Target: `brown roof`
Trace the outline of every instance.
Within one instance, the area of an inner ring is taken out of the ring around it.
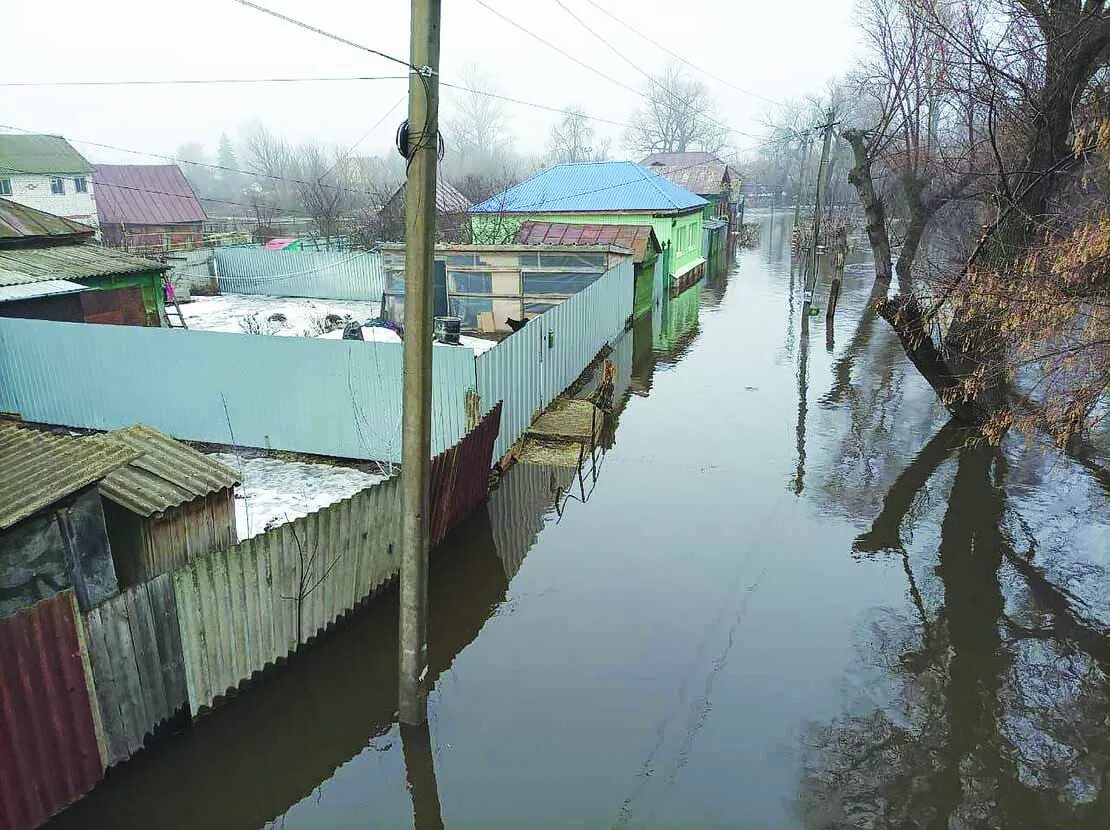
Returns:
[[[686,152],[684,153],[659,153],[651,154],[641,161],[642,165],[691,192],[701,195],[715,195],[728,190],[729,168],[725,163],[712,154],[704,152]]]
[[[97,209],[98,219],[101,224],[133,224],[164,225],[205,222],[206,215],[192,188],[177,164],[155,165],[97,165],[93,168],[93,194]]]
[[[634,253],[633,261],[638,264],[643,262],[649,250],[657,254],[661,249],[651,225],[577,224],[535,221],[526,221],[520,226],[513,243],[533,245],[565,245],[586,246],[615,245],[631,249]]]
[[[68,219],[23,205],[7,199],[0,199],[0,240],[19,239],[31,239],[57,237],[72,237],[76,239],[91,236],[95,229]]]
[[[232,487],[238,483],[238,477],[232,469],[188,446],[144,425],[133,426],[84,439],[89,442],[122,444],[141,454],[126,465],[108,474],[99,484],[100,494],[135,514],[146,517],[204,496]]]
[[[0,420],[0,529],[7,528],[35,513],[101,479],[106,475],[138,457],[139,452],[122,444],[111,442],[95,443],[82,439],[45,433],[29,429],[12,422]]]

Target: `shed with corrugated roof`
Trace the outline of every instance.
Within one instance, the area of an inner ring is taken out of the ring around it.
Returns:
[[[125,588],[174,569],[199,556],[229,547],[237,541],[233,492],[239,478],[231,468],[145,425],[136,425],[83,439],[92,442],[126,446],[138,454],[133,460],[105,476],[99,486],[113,558],[120,585]]]
[[[84,611],[117,593],[117,581],[96,486],[105,476],[136,458],[139,453],[120,443],[93,444],[77,438],[52,434],[0,419],[0,618],[73,586]]]

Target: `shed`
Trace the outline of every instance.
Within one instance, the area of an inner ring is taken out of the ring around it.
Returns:
[[[442,285],[443,301],[451,315],[459,317],[463,330],[485,334],[509,334],[514,330],[509,320],[527,320],[544,313],[590,285],[612,268],[633,257],[632,249],[616,245],[575,246],[566,245],[437,245],[435,252],[437,286]],[[386,244],[381,247],[386,286],[382,302],[383,318],[398,324],[403,322],[405,250],[403,245]]]
[[[449,182],[440,175],[436,180],[436,221],[437,241],[444,243],[461,243],[469,239],[467,212],[471,205],[470,200]],[[380,236],[382,241],[391,242],[403,242],[405,237],[405,185],[402,185],[383,206],[380,215]]]
[[[559,164],[546,170],[470,208],[473,239],[476,243],[497,244],[513,239],[523,223],[530,220],[583,225],[651,225],[663,250],[664,268],[672,283],[695,280],[704,272],[705,261],[701,254],[702,231],[701,220],[707,200],[630,161]]]
[[[580,225],[555,222],[525,221],[517,232],[514,243],[528,245],[579,245],[584,246],[615,245],[632,250],[635,278],[633,313],[638,316],[650,310],[655,300],[662,297],[664,284],[662,268],[657,266],[662,248],[650,224],[636,225]]]
[[[130,462],[106,475],[99,485],[109,538],[119,582],[125,588],[181,566],[196,557],[231,546],[237,541],[233,492],[239,478],[231,468],[145,425],[136,425],[83,439],[90,443],[124,445],[137,454]]]
[[[137,457],[137,451],[120,444],[93,444],[80,439],[33,430],[11,421],[0,420],[0,618],[73,586],[84,611],[117,593],[117,582],[96,485],[102,478]]]
[[[711,220],[721,218],[728,220],[730,233],[738,231],[736,213],[738,188],[740,177],[736,170],[713,154],[701,151],[653,153],[642,160],[641,165],[674,183],[705,198],[708,203],[704,212],[704,219]]]
[[[102,237],[107,244],[150,250],[168,250],[202,242],[206,214],[190,184],[177,164],[155,165],[98,165],[92,167],[93,190]]]
[[[17,316],[66,321],[160,326],[164,315],[164,297],[162,277],[168,266],[118,250],[103,247],[91,241],[93,228],[7,200],[0,199],[0,316]]]

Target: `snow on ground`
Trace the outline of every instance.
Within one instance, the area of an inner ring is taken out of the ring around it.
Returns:
[[[367,341],[400,343],[401,339],[393,330],[379,326],[369,327],[362,327],[363,339]],[[470,349],[476,354],[481,354],[497,345],[496,341],[462,335],[460,339],[460,345]],[[338,330],[322,335],[323,338],[332,339],[342,339],[342,331]]]
[[[245,333],[253,325],[258,333],[286,336],[318,336],[326,316],[332,314],[364,321],[378,317],[381,305],[377,302],[246,295],[228,293],[215,296],[199,296],[182,306],[182,313],[189,328],[193,330]],[[275,315],[282,315],[285,319],[270,319]]]
[[[315,337],[342,339],[342,326],[324,335],[321,328],[328,314],[363,321],[377,318],[381,312],[378,302],[275,297],[227,293],[215,296],[198,296],[181,308],[188,326],[191,330]],[[381,327],[362,327],[363,339],[368,342],[402,342],[394,331]],[[463,335],[459,340],[462,345],[480,354],[494,347],[497,342]],[[285,319],[270,319],[279,314]]]
[[[213,453],[209,456],[240,473],[243,483],[235,489],[236,524],[239,541],[262,533],[270,523],[279,524],[313,512],[348,497],[384,479],[384,475],[373,474],[350,468],[322,464],[288,461],[266,457],[240,459],[230,453]]]

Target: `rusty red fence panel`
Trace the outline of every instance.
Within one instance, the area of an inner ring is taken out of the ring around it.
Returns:
[[[73,591],[69,589],[0,621],[0,829],[17,830],[36,827],[90,790],[102,778],[104,766],[100,751]]]
[[[488,493],[490,471],[493,461],[493,449],[500,430],[502,403],[498,402],[484,417],[479,424],[454,446],[433,459],[431,477],[430,548],[438,546],[451,530],[469,514]]]

